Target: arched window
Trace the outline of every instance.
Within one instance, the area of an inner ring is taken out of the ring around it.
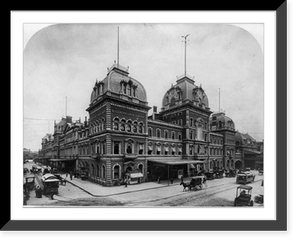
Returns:
[[[169,145],[167,144],[165,144],[165,155],[168,155],[169,153]]]
[[[133,132],[136,133],[137,133],[138,127],[137,129],[138,126],[136,120],[133,124]]]
[[[167,139],[168,139],[168,131],[166,129],[164,132],[164,138]]]
[[[138,126],[138,131],[139,133],[143,133],[143,124],[141,121]]]
[[[193,139],[195,137],[193,135],[194,133],[191,129],[190,132],[190,139]]]
[[[126,130],[127,132],[131,132],[132,130],[132,124],[131,120],[129,120],[126,125]]]
[[[106,154],[106,143],[104,141],[102,144],[102,154]]]
[[[182,136],[181,133],[178,133],[178,140],[182,140]]]
[[[143,173],[143,164],[140,164],[138,167],[141,173]]]
[[[100,177],[100,168],[98,164],[97,165],[97,169],[96,176],[99,177]]]
[[[126,153],[128,154],[132,154],[133,152],[132,143],[130,142],[128,142],[126,148]]]
[[[172,140],[175,140],[175,132],[173,131],[172,130],[171,135]]]
[[[114,179],[119,179],[120,177],[120,166],[119,165],[115,165],[113,171],[113,175]]]
[[[152,137],[152,128],[148,128],[148,136],[151,137]]]
[[[193,126],[194,119],[192,118],[190,118],[190,126]]]
[[[161,137],[161,133],[160,129],[156,129],[156,137],[159,138]]]
[[[148,155],[151,155],[153,150],[153,146],[152,142],[149,142],[148,145]]]
[[[189,148],[189,155],[193,155],[193,145],[190,145]]]
[[[174,106],[176,101],[174,97],[171,99],[171,104],[169,105]]]
[[[171,154],[174,155],[175,155],[176,152],[175,145],[172,145],[171,150]]]
[[[161,144],[157,144],[156,147],[156,154],[159,155],[161,154]]]
[[[123,119],[121,120],[120,129],[121,131],[125,131],[125,127],[126,123],[125,119]]]
[[[92,174],[94,177],[95,173],[95,168],[93,164],[92,165]]]
[[[119,130],[119,119],[117,118],[115,118],[113,124],[113,130]]]
[[[116,140],[113,145],[114,145],[113,149],[114,149],[113,153],[116,154],[120,154],[120,142],[116,142]]]
[[[100,143],[98,142],[96,142],[96,153],[99,154],[100,154]]]
[[[106,170],[104,165],[102,165],[102,173],[101,178],[104,179],[106,178]]]
[[[139,146],[138,150],[138,154],[142,155],[144,152],[144,144],[143,143],[139,143],[138,146]]]
[[[178,148],[178,155],[182,155],[182,146],[179,145]]]
[[[127,91],[126,87],[127,85],[124,81],[123,86],[123,93],[126,94],[126,89]]]

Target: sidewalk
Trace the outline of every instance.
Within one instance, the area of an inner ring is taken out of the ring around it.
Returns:
[[[83,180],[73,177],[71,181],[69,176],[66,178],[64,177],[68,183],[69,183],[79,188],[89,194],[95,197],[106,197],[124,194],[132,192],[135,192],[149,190],[159,188],[168,187],[168,183],[165,179],[165,181],[161,181],[161,183],[153,182],[147,182],[139,184],[135,184],[129,185],[126,188],[124,185],[118,186],[113,186],[109,187],[100,185],[87,180]],[[181,184],[179,179],[177,180],[173,180],[175,181],[173,184],[169,183],[169,187]],[[64,176],[66,175],[61,175]]]
[[[79,188],[90,195],[96,197],[106,197],[120,195],[128,193],[143,191],[161,188],[167,187],[178,186],[180,183],[180,179],[175,179],[173,184],[169,183],[169,186],[167,180],[162,180],[161,183],[153,182],[147,182],[139,184],[133,184],[126,187],[124,185],[118,186],[113,186],[109,187],[100,185],[87,180],[82,180],[78,178],[74,178],[70,179],[69,175],[66,179],[65,175],[62,175],[63,178],[65,178],[67,182]],[[209,181],[209,185],[214,185],[219,183],[219,179],[212,180],[214,181]],[[256,180],[260,181],[264,177],[256,175]],[[190,177],[184,178],[184,182],[190,181]],[[232,181],[233,178],[226,178],[222,178],[226,180]]]

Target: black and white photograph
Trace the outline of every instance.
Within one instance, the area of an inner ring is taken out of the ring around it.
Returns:
[[[24,23],[23,29],[23,207],[50,208],[54,207],[173,208],[229,207],[264,208],[264,24],[254,23],[60,23],[51,24]]]

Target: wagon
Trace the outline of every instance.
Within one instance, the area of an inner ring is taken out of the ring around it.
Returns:
[[[24,185],[23,185],[25,190],[29,191],[34,189],[35,185],[35,176],[31,174],[29,176],[28,174],[25,178],[24,176]]]
[[[247,186],[241,185],[237,187],[235,200],[234,201],[234,206],[253,206],[253,200],[251,200],[252,187],[251,186]]]
[[[194,176],[196,177],[192,177],[190,183],[189,189],[191,190],[195,190],[202,189],[203,187],[203,183],[205,183],[206,179],[206,177],[204,176]]]
[[[215,179],[215,173],[212,171],[208,171],[210,172],[205,172],[205,175],[207,180],[211,180]]]

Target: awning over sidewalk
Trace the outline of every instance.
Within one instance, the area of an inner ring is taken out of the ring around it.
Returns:
[[[139,178],[143,177],[143,174],[141,173],[130,173],[130,177],[133,178]]]
[[[245,149],[244,152],[248,154],[252,154],[259,155],[261,154],[261,152],[254,150]]]
[[[165,158],[167,159],[148,159],[149,162],[158,163],[156,164],[173,165],[180,165],[191,164],[206,163],[206,160],[192,160],[176,159],[171,159]]]
[[[61,159],[51,159],[48,161],[55,162],[69,161],[73,161],[76,159],[72,158],[74,159],[70,158],[63,158]]]

